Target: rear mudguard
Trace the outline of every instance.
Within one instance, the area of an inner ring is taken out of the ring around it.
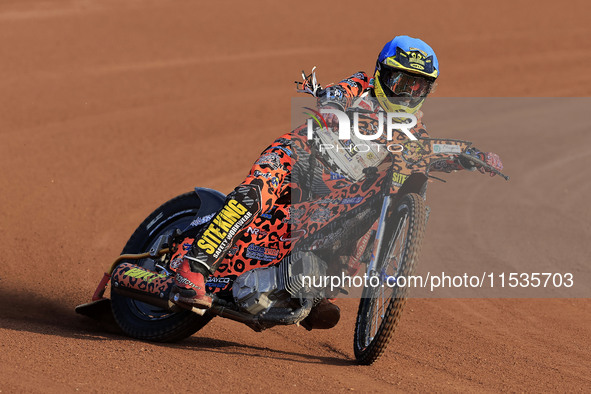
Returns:
[[[123,295],[165,308],[170,308],[168,301],[171,288],[174,282],[173,277],[156,273],[128,262],[119,263],[117,260],[113,265],[110,272],[108,273],[113,284],[113,290]],[[194,190],[200,202],[196,217],[202,217],[216,213],[223,206],[226,196],[220,192],[212,189],[197,187]],[[103,280],[99,286],[103,289],[107,286]],[[154,255],[159,255],[158,251],[154,251]]]
[[[199,187],[195,187],[194,191],[197,195],[201,204],[197,216],[205,216],[219,211],[223,205],[226,198],[226,195],[216,190],[212,189]]]
[[[221,209],[225,200],[226,196],[222,193],[213,189],[199,187],[195,187],[194,191],[199,199],[200,201],[200,207],[196,216],[201,217],[215,213]],[[98,301],[104,299],[104,293],[114,271],[121,261],[128,260],[133,260],[147,257],[148,253],[144,254],[120,256],[104,274],[95,291],[92,298],[92,301]],[[154,251],[156,255],[160,251]]]

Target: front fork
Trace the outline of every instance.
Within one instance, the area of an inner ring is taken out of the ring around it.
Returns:
[[[378,226],[375,240],[369,263],[367,269],[367,277],[370,277],[376,274],[375,269],[377,262],[379,258],[379,254],[382,247],[386,224],[387,213],[389,209],[392,202],[392,197],[388,195],[384,197],[380,214],[378,221]]]
[[[386,226],[387,214],[391,204],[393,200],[391,194],[384,197],[380,214],[378,221],[378,226],[375,240],[369,263],[367,269],[366,273],[368,278],[372,276],[377,274],[376,269],[376,265],[379,260],[380,256],[380,252],[384,241],[384,235]],[[430,208],[431,207],[427,207],[427,213],[425,221],[427,222],[429,218]]]

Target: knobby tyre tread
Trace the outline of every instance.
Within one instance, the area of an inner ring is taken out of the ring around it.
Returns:
[[[409,289],[404,289],[399,297],[392,298],[386,310],[385,315],[375,336],[369,345],[364,349],[359,348],[359,326],[362,320],[360,317],[367,307],[365,303],[370,302],[365,298],[361,298],[358,313],[358,318],[356,323],[354,343],[355,356],[358,363],[362,365],[371,365],[383,354],[388,345],[399,322],[403,310],[406,303],[406,293]],[[405,252],[401,264],[400,275],[408,276],[412,274],[416,265],[421,248],[426,226],[426,208],[424,200],[419,194],[410,193],[402,197],[398,206],[403,203],[407,203],[409,207],[409,227],[407,233],[407,239],[405,243]],[[389,244],[384,247],[389,248]],[[363,296],[368,296],[365,292]]]

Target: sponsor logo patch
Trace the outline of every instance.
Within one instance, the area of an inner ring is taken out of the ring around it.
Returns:
[[[193,220],[190,224],[190,226],[195,227],[208,222],[215,216],[215,213],[212,213],[212,214],[201,217],[198,217]]]
[[[252,215],[245,206],[235,200],[229,200],[219,213],[215,215],[201,237],[197,242],[197,246],[201,248],[206,253],[216,258],[218,257],[236,233]]]
[[[153,273],[137,268],[132,268],[123,274],[124,276],[128,276],[134,278],[145,281],[145,282],[150,283],[155,279],[160,278],[166,278],[166,275]]]
[[[227,286],[230,282],[230,278],[224,277],[216,277],[210,276],[206,282],[206,286],[219,288],[223,288]]]
[[[462,152],[462,150],[461,146],[457,145],[447,144],[433,144],[433,152],[436,153],[458,153],[458,154]]]
[[[276,259],[279,253],[278,249],[264,247],[254,244],[250,244],[247,248],[245,255],[248,258],[265,261],[272,261]]]
[[[343,198],[340,203],[340,204],[345,205],[355,205],[360,203],[363,201],[364,197],[358,196],[356,197]]]
[[[393,184],[398,187],[402,186],[403,182],[404,183],[408,177],[408,175],[406,175],[398,173],[394,173],[393,176],[392,181],[393,179]]]
[[[336,180],[343,179],[346,177],[342,175],[334,172],[330,172],[330,180]]]
[[[246,233],[249,234],[250,234],[263,237],[267,236],[268,232],[258,228],[254,226],[250,226],[246,229]]]
[[[259,170],[255,170],[253,174],[253,176],[257,177],[261,177],[268,178],[272,177],[272,174],[270,173],[265,173]]]

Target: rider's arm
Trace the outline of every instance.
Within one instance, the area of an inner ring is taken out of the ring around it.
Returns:
[[[442,160],[435,163],[430,169],[434,171],[448,172],[460,170],[464,170],[473,171],[477,169],[482,173],[489,172],[493,177],[495,173],[486,168],[478,166],[466,158],[459,157],[453,160]],[[466,152],[467,154],[488,164],[497,170],[501,171],[503,168],[502,162],[497,154],[490,152],[482,152],[475,148],[469,148]]]
[[[342,110],[346,110],[351,104],[353,100],[361,95],[366,90],[370,87],[370,80],[366,72],[360,71],[334,85],[330,85],[321,90],[317,95],[319,108],[328,107],[336,108]]]
[[[448,172],[463,170],[473,171],[477,169],[482,173],[489,172],[493,177],[495,173],[485,168],[476,165],[472,162],[465,158],[457,157],[458,158],[448,160],[443,159],[434,163],[431,167],[431,171]],[[467,154],[486,163],[500,171],[503,169],[502,162],[497,154],[490,152],[484,152],[472,147],[466,151]],[[417,118],[417,125],[410,131],[418,138],[428,138],[429,136],[422,121],[423,112],[419,110],[415,115]]]
[[[464,170],[473,171],[477,169],[477,166],[465,158],[459,157],[453,159],[442,159],[432,164],[431,171],[447,172],[448,173],[453,171]],[[485,153],[481,152],[475,148],[470,148],[465,152],[469,155],[481,160],[485,160]]]

